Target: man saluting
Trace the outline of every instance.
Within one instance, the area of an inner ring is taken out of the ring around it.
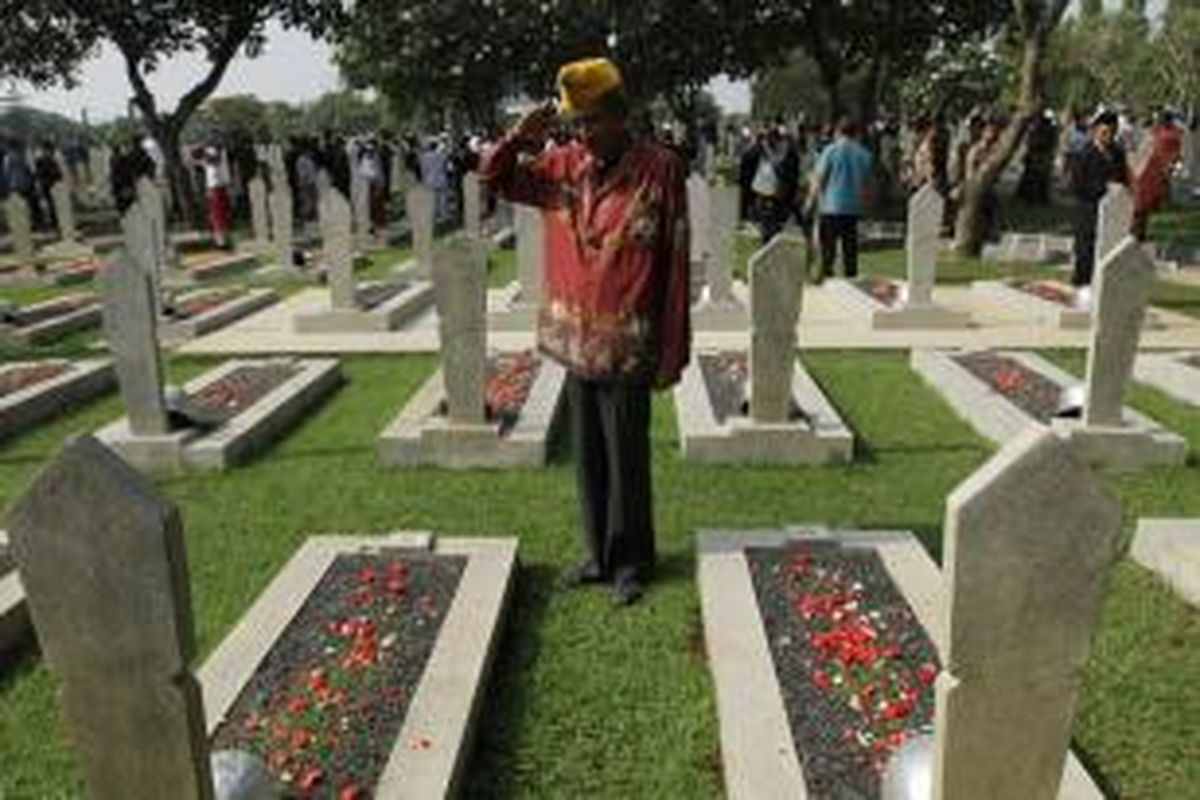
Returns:
[[[537,329],[540,351],[565,365],[587,559],[566,574],[568,587],[609,582],[620,605],[636,603],[655,563],[649,436],[651,391],[675,385],[688,361],[690,349],[688,221],[684,164],[671,150],[634,136],[629,125],[630,108],[619,69],[605,58],[572,63],[560,70],[558,109],[551,102],[527,114],[483,161],[482,180],[508,200],[544,209],[546,259]],[[573,124],[577,136],[566,145],[546,147],[548,135],[560,123],[560,114]]]

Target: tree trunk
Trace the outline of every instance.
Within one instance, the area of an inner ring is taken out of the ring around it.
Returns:
[[[987,222],[984,216],[984,203],[1006,167],[1019,148],[1029,129],[1043,109],[1044,63],[1049,37],[1054,24],[1041,20],[1033,20],[1023,27],[1024,46],[1022,63],[1020,107],[1017,117],[1002,134],[990,156],[974,177],[964,181],[955,227],[955,250],[961,256],[975,258],[981,255],[987,232]],[[1053,17],[1055,25],[1061,13]]]

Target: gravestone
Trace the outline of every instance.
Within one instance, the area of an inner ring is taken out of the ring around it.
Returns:
[[[266,149],[271,185],[269,203],[274,250],[278,264],[286,269],[293,268],[294,203],[281,148],[277,145],[271,145]]]
[[[361,252],[368,250],[371,244],[371,227],[370,186],[366,178],[362,173],[357,159],[351,158],[351,199],[353,222],[353,244]]]
[[[706,191],[709,216],[708,227],[705,234],[707,250],[706,275],[710,303],[731,303],[736,301],[733,292],[733,271],[736,254],[737,231],[739,216],[739,188],[722,183],[707,187]],[[693,230],[691,235],[696,236],[697,232]]]
[[[483,425],[486,421],[484,404],[487,361],[486,348],[486,303],[487,281],[486,254],[479,240],[466,235],[454,237],[438,251],[434,277],[447,411],[450,424]]]
[[[33,264],[35,252],[30,209],[26,199],[14,191],[9,193],[8,197],[5,201],[6,216],[15,255],[19,263],[23,265]]]
[[[1096,268],[1131,234],[1134,215],[1134,199],[1127,187],[1117,184],[1110,184],[1105,195],[1100,202],[1098,211],[1095,262]]]
[[[802,297],[802,270],[805,244],[797,237],[778,235],[750,260],[751,329],[750,366],[750,410],[752,419],[759,423],[784,423],[789,420],[793,402],[792,385],[796,359],[797,327]]]
[[[520,288],[519,300],[523,305],[532,306],[539,304],[541,299],[545,256],[545,238],[543,213],[540,208],[517,204],[513,204],[516,236],[516,250],[518,274],[518,281]]]
[[[1018,438],[952,493],[947,502],[945,567],[947,636],[943,650],[944,669],[935,686],[934,799],[1051,800],[1057,797],[1068,752],[1076,696],[1100,610],[1106,575],[1118,557],[1121,507],[1105,494],[1087,467],[1072,454],[1070,445],[1048,430],[1035,428]]]
[[[464,201],[464,230],[469,235],[477,237],[482,236],[482,185],[478,175],[473,172],[468,172],[462,177],[463,184],[462,188]]]
[[[168,237],[166,212],[166,208],[161,190],[156,182],[146,177],[141,177],[136,182],[137,201],[143,210],[151,227],[152,237],[151,242],[154,254],[154,270],[156,285],[160,281],[163,270],[169,266],[173,260]]]
[[[9,533],[42,651],[62,683],[61,696],[70,739],[80,758],[89,797],[106,800],[152,797],[204,800],[213,798],[200,688],[188,665],[195,654],[183,529],[178,510],[157,494],[150,482],[90,436],[74,440],[44,469],[9,516]]]
[[[696,265],[705,265],[712,250],[709,237],[710,226],[713,221],[710,215],[710,185],[703,175],[694,173],[687,178],[686,189],[691,232],[690,249],[690,261]]]
[[[331,290],[332,308],[340,310],[357,309],[353,251],[352,214],[349,203],[339,189],[327,185],[320,193],[319,206],[324,258],[328,272],[328,282]]]
[[[79,245],[79,236],[76,223],[71,185],[66,178],[55,183],[51,188],[51,196],[58,223],[60,239],[64,244]]]
[[[106,202],[111,202],[111,150],[105,145],[104,147],[94,147],[89,150],[89,161],[93,193],[98,197]]]
[[[268,250],[271,242],[267,188],[264,180],[261,176],[257,175],[248,181],[247,186],[248,198],[250,206],[253,235],[256,249],[263,251]]]
[[[432,274],[433,257],[435,197],[431,190],[423,185],[418,184],[411,187],[406,194],[406,214],[409,221],[413,251],[419,275],[427,277]]]
[[[1131,236],[1122,244],[1101,261],[1096,278],[1097,292],[1093,327],[1088,358],[1084,422],[1086,426],[1122,426],[1125,389],[1131,377],[1155,277],[1154,263]]]
[[[910,198],[908,206],[907,237],[908,296],[907,301],[908,306],[930,306],[933,301],[932,294],[935,285],[940,232],[945,210],[944,200],[931,183],[927,183]]]
[[[152,277],[135,259],[134,253],[152,251],[152,226],[140,204],[132,204],[121,221],[129,252],[120,254],[101,274],[100,280],[104,299],[103,320],[105,337],[114,356],[121,394],[127,413],[130,431],[136,436],[166,435],[170,431],[163,392],[163,371],[157,333],[157,300]]]

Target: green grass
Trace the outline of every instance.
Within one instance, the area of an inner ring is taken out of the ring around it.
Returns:
[[[522,562],[512,614],[487,698],[465,795],[472,797],[703,798],[721,795],[714,697],[707,669],[696,649],[699,621],[691,532],[704,527],[749,527],[801,523],[914,529],[934,554],[939,554],[944,496],[985,460],[991,450],[910,372],[902,354],[807,354],[806,361],[862,439],[855,465],[820,469],[697,468],[681,464],[671,401],[661,396],[655,403],[653,436],[657,520],[663,575],[644,604],[629,611],[615,611],[603,594],[563,595],[553,589],[556,573],[579,556],[572,468],[561,453],[546,470],[501,472],[384,472],[374,464],[373,439],[434,368],[434,358],[347,358],[348,386],[263,458],[227,475],[192,476],[159,482],[184,513],[199,650],[210,651],[308,534],[336,531],[384,532],[403,528],[430,529],[446,535],[519,535]],[[1200,795],[1200,760],[1193,728],[1200,715],[1200,617],[1127,561],[1116,570],[1076,726],[1078,741],[1103,778],[1125,798],[1188,798]],[[32,652],[0,675],[0,798],[77,797],[80,779],[60,724],[55,680]],[[66,436],[95,428],[118,413],[111,396],[0,447],[0,500],[8,503]],[[1193,467],[1113,480],[1128,504],[1127,517],[1148,513],[1200,516],[1200,482]],[[1133,399],[1200,446],[1200,416],[1151,391],[1138,389]],[[176,381],[204,366],[190,360],[173,365]]]

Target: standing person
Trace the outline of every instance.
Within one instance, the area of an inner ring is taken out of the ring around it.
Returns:
[[[1096,257],[1097,214],[1100,202],[1107,190],[1108,185],[1114,183],[1129,184],[1129,174],[1126,153],[1123,147],[1116,139],[1118,119],[1115,113],[1102,111],[1092,120],[1090,141],[1078,155],[1072,177],[1072,187],[1076,205],[1074,230],[1075,240],[1074,248],[1075,262],[1072,281],[1077,290],[1076,303],[1082,310],[1090,307],[1090,289]]]
[[[988,117],[977,142],[972,146],[967,154],[964,179],[968,182],[976,181],[982,173],[998,144],[1001,135],[1008,124],[1007,118],[997,113]],[[980,202],[983,216],[985,238],[990,241],[997,235],[999,200],[996,190],[996,185],[994,181],[984,192]]]
[[[208,146],[203,152],[203,167],[210,227],[217,247],[223,249],[230,249],[229,229],[231,206],[229,192],[230,177],[221,150],[214,146]]]
[[[1171,176],[1181,156],[1183,141],[1182,132],[1171,112],[1163,111],[1149,134],[1147,155],[1133,178],[1133,188],[1135,199],[1134,235],[1141,241],[1147,240],[1147,229],[1150,216],[1158,211],[1169,193]]]
[[[559,119],[549,103],[528,114],[485,159],[480,172],[485,183],[509,200],[545,208],[546,268],[538,329],[539,349],[569,369],[568,389],[587,559],[564,577],[567,587],[608,582],[618,603],[626,606],[639,600],[656,561],[652,503],[649,428],[652,389],[665,389],[678,381],[690,355],[688,220],[684,162],[671,151],[633,133],[629,106],[618,67],[604,58],[567,64],[559,73],[560,107],[580,132],[576,141],[546,148],[545,143]]]
[[[42,207],[44,214],[43,219],[47,224],[47,229],[57,229],[58,225],[57,210],[54,205],[51,192],[52,187],[64,179],[64,173],[56,157],[54,143],[45,140],[42,145],[41,150],[35,161],[34,168],[36,180],[38,202]]]
[[[4,158],[4,169],[9,189],[21,195],[29,208],[32,226],[37,230],[44,225],[40,205],[38,201],[35,174],[28,161],[26,146],[22,140],[9,140]]]
[[[857,141],[858,128],[851,120],[844,118],[837,124],[835,140],[820,154],[814,177],[814,187],[819,194],[821,267],[820,281],[831,275],[839,241],[841,245],[843,272],[848,279],[858,275],[858,222],[870,198],[873,170],[873,158],[870,152]]]
[[[753,200],[760,229],[761,241],[764,246],[783,230],[795,202],[799,180],[799,158],[785,133],[778,128],[771,128],[757,147],[752,186]]]

